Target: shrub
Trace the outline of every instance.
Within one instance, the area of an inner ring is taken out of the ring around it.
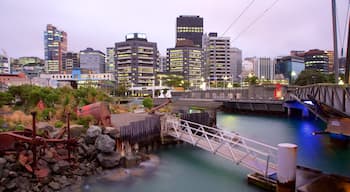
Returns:
[[[63,127],[64,123],[61,121],[56,121],[54,125],[56,128],[60,128]]]
[[[89,115],[87,116],[79,117],[76,122],[76,123],[84,126],[84,128],[88,128],[90,123],[94,121],[95,120],[93,116]]]
[[[144,107],[149,108],[147,109],[151,109],[153,106],[153,99],[148,97],[144,99],[142,103]]]

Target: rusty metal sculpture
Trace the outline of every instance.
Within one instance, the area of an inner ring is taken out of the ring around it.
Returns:
[[[39,178],[43,178],[48,172],[47,168],[43,167],[38,167],[38,160],[43,153],[44,155],[46,147],[56,144],[60,145],[64,145],[68,152],[68,160],[72,159],[71,158],[71,152],[77,144],[77,139],[70,136],[70,126],[69,122],[70,114],[67,114],[67,125],[65,129],[58,134],[58,137],[54,138],[44,137],[38,136],[36,132],[36,112],[31,113],[33,119],[32,126],[32,130],[26,129],[23,131],[9,131],[0,133],[0,154],[12,153],[16,152],[19,163],[23,165],[28,171],[34,174]],[[30,145],[31,150],[27,149],[23,146],[25,143]],[[67,139],[61,139],[65,131],[67,134]]]
[[[97,120],[100,125],[107,126],[111,126],[111,113],[109,109],[108,104],[104,102],[98,102],[91,104],[80,107],[77,112],[78,117],[88,116],[89,115],[93,117]]]

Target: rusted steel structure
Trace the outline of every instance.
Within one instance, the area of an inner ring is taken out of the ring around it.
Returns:
[[[86,116],[90,115],[96,119],[100,125],[107,126],[112,126],[111,121],[111,113],[109,109],[108,104],[104,102],[97,102],[92,104],[83,106],[78,109],[77,114],[80,117]]]
[[[26,129],[23,131],[9,131],[0,133],[0,154],[13,153],[13,152],[17,153],[18,160],[27,170],[35,175],[40,178],[45,177],[48,168],[38,166],[37,162],[40,156],[44,154],[46,149],[48,146],[59,145],[66,148],[68,153],[68,157],[60,157],[58,158],[71,160],[71,152],[77,144],[77,139],[70,136],[69,113],[67,116],[67,127],[55,138],[42,137],[37,135],[36,126],[36,112],[32,112],[33,123],[32,124],[32,130]],[[64,132],[67,132],[68,139],[62,139]],[[30,149],[25,149],[24,143],[30,144]],[[31,151],[31,156],[29,151]]]

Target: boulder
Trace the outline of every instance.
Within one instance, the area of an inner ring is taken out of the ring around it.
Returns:
[[[48,123],[46,122],[40,122],[36,123],[37,132],[38,131],[48,131],[49,133],[55,131],[55,128]]]
[[[120,160],[122,157],[121,155],[116,152],[113,152],[108,154],[100,153],[97,155],[97,159],[100,164],[103,168],[113,168],[119,165]]]
[[[51,189],[55,190],[59,190],[61,188],[59,183],[57,182],[51,181],[53,182],[51,182],[48,184]]]
[[[80,137],[85,131],[85,129],[83,125],[71,125],[70,128],[71,137]]]
[[[96,139],[100,134],[101,136],[102,130],[99,126],[92,126],[90,127],[89,128],[86,133],[85,142],[88,144],[94,144]]]
[[[104,153],[108,153],[113,152],[116,144],[115,140],[114,140],[110,137],[107,135],[99,135],[96,140],[95,145],[96,148],[100,151]]]
[[[61,173],[65,171],[70,168],[70,166],[69,162],[68,162],[64,160],[59,160],[58,162],[53,165],[52,169],[54,173]]]
[[[4,158],[0,158],[0,179],[2,177],[4,168],[7,162],[8,161]]]
[[[104,131],[102,132],[105,134],[110,136],[111,138],[116,139],[117,137],[120,133],[119,129],[115,127],[105,127]]]

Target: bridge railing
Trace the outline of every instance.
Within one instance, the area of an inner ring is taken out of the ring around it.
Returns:
[[[276,172],[277,154],[277,148],[242,136],[236,133],[217,128],[211,127],[188,121],[179,119],[175,117],[167,118],[167,131],[172,132],[172,135],[179,139],[185,140],[193,145],[198,146],[213,153],[221,156],[232,161],[237,164],[241,164],[246,167],[266,177]]]

